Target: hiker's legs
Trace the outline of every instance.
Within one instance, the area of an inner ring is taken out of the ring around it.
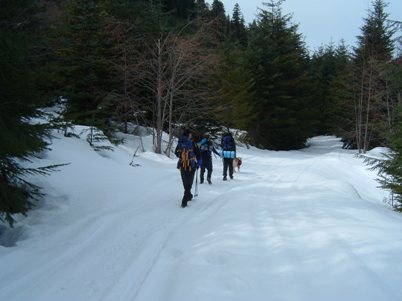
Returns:
[[[206,162],[206,167],[208,172],[207,173],[207,177],[208,183],[211,179],[213,169],[212,160],[212,159]]]
[[[194,181],[195,173],[198,170],[194,169],[188,172],[188,178],[187,187],[186,191],[188,200],[190,200],[194,197],[193,196],[191,192],[192,186]]]
[[[181,170],[181,176],[183,184],[184,189],[184,193],[182,201],[182,207],[183,207],[187,206],[187,202],[192,199],[191,190],[191,189],[194,177],[194,171],[187,171]]]
[[[229,174],[230,178],[233,178],[233,159],[228,159],[229,163],[228,164],[229,170]]]
[[[206,171],[206,165],[204,161],[201,167],[200,179],[200,183],[203,183],[204,179],[205,169]]]
[[[223,165],[224,169],[223,167],[223,175],[225,179],[227,176],[227,172],[229,165],[230,159],[224,158],[223,163],[224,167]]]
[[[184,192],[181,205],[182,207],[186,207],[187,206],[187,202],[188,200],[186,194],[186,181],[187,183],[186,176],[186,172],[181,169],[180,170],[181,176],[184,189]]]
[[[190,188],[190,192],[194,181],[195,175],[195,174],[197,170],[194,168],[193,170],[189,172],[190,176],[189,177],[189,182],[188,184]]]

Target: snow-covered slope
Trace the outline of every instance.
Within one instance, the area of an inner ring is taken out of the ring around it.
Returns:
[[[36,178],[35,182],[44,185],[47,199],[14,229],[3,233],[3,241],[18,234],[19,239],[13,247],[0,247],[0,300],[15,301],[182,301],[196,300],[293,301],[393,301],[402,300],[402,272],[400,266],[402,255],[402,217],[384,205],[383,198],[388,195],[376,187],[375,176],[351,151],[342,150],[339,141],[332,137],[318,137],[311,140],[311,146],[303,151],[275,152],[240,148],[238,152],[243,159],[242,169],[233,181],[221,182],[222,167],[220,160],[214,159],[213,185],[199,185],[199,197],[184,209],[180,208],[182,186],[175,160],[147,152],[134,159],[135,167],[128,165],[139,142],[133,137],[112,152],[95,153],[83,139],[59,136],[53,140],[52,150],[45,154],[41,164],[71,163],[47,178]]]

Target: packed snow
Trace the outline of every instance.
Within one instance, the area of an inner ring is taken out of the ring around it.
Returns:
[[[402,216],[383,203],[389,193],[378,188],[375,175],[353,151],[341,149],[342,143],[336,137],[317,137],[309,140],[309,147],[300,151],[278,152],[239,147],[238,154],[243,160],[241,171],[234,174],[234,180],[222,182],[222,161],[214,157],[213,185],[198,184],[199,196],[184,209],[180,208],[183,190],[175,159],[153,153],[151,149],[151,136],[144,137],[145,153],[137,149],[141,138],[125,134],[126,142],[110,151],[95,152],[84,139],[85,128],[75,127],[82,137],[67,138],[56,132],[50,149],[36,165],[70,163],[49,176],[31,179],[43,187],[47,197],[25,218],[20,218],[13,229],[2,227],[0,254],[0,300],[17,301],[221,301],[229,300],[260,301],[402,301],[402,237]]]

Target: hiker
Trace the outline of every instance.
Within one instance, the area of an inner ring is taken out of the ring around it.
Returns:
[[[233,179],[233,160],[236,156],[236,148],[234,139],[231,133],[229,132],[223,135],[221,142],[222,151],[223,163],[223,180],[226,181],[227,179],[227,172],[229,168],[229,175],[230,179]]]
[[[190,130],[186,129],[183,133],[183,136],[179,140],[177,146],[175,150],[175,154],[179,159],[177,165],[177,167],[180,171],[184,189],[184,194],[182,200],[181,207],[184,208],[187,206],[187,202],[192,200],[193,196],[191,192],[192,185],[194,180],[194,176],[198,165],[194,148],[194,145],[192,141],[192,134]]]
[[[221,156],[216,150],[209,138],[208,134],[204,134],[203,137],[199,143],[198,143],[201,156],[200,164],[201,168],[200,180],[200,184],[203,184],[204,180],[205,169],[206,171],[207,169],[207,180],[209,184],[212,184],[211,178],[213,169],[212,158],[212,152],[216,153],[220,158]]]

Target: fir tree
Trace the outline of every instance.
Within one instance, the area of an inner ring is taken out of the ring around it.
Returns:
[[[115,87],[108,96],[113,109],[113,115],[109,115],[116,121],[123,124],[122,130],[127,133],[128,129],[128,122],[132,121],[139,122],[144,122],[143,118],[137,119],[143,114],[138,114],[141,105],[144,99],[152,97],[145,90],[140,88],[138,84],[139,80],[138,76],[140,67],[143,63],[143,54],[146,50],[145,43],[145,37],[154,36],[156,32],[160,32],[160,27],[159,18],[163,18],[162,9],[157,6],[152,6],[148,3],[140,1],[134,3],[121,0],[108,0],[103,2],[103,6],[110,17],[108,19],[108,28],[112,41],[112,56],[109,60],[114,64],[110,71],[115,83]]]
[[[57,38],[55,42],[55,47],[60,66],[59,84],[60,92],[68,101],[66,117],[77,123],[93,126],[108,130],[108,121],[111,109],[110,93],[116,86],[111,72],[112,66],[111,38],[108,28],[107,16],[101,5],[101,1],[95,1],[73,0],[66,8],[57,32]]]
[[[353,110],[353,98],[346,92],[350,90],[350,74],[351,70],[350,66],[351,62],[350,55],[346,46],[342,42],[337,48],[332,44],[325,47],[320,47],[318,51],[314,53],[310,61],[311,75],[313,82],[313,88],[311,93],[314,99],[314,103],[320,112],[317,125],[316,134],[320,135],[327,134],[344,134],[348,131],[351,131],[354,127],[350,128],[350,126],[345,127],[345,122],[339,123],[341,115],[345,114],[345,107]],[[353,119],[353,114],[346,114],[348,117]],[[343,131],[338,127],[344,127]]]
[[[232,29],[235,40],[239,41],[240,44],[245,47],[247,46],[247,32],[244,18],[241,12],[240,7],[238,3],[236,3],[233,10],[233,13],[231,21]]]
[[[374,167],[372,168],[379,172],[379,180],[381,187],[385,189],[389,189],[392,193],[393,205],[397,210],[402,211],[402,119],[401,108],[399,108],[398,117],[395,122],[392,134],[388,138],[391,152],[385,155],[385,159],[377,160],[372,159],[367,161]]]
[[[252,72],[248,69],[248,60],[246,51],[237,44],[227,40],[223,47],[220,66],[219,81],[221,102],[216,109],[216,116],[220,122],[227,126],[245,130],[249,129],[251,119],[253,119],[254,109],[253,99],[254,95],[254,80],[252,76]]]
[[[387,100],[387,79],[389,72],[389,63],[391,60],[394,47],[392,39],[394,31],[389,25],[388,20],[388,15],[385,11],[387,4],[382,0],[375,0],[362,28],[362,32],[358,39],[358,46],[354,49],[355,53],[355,76],[357,84],[356,89],[357,92],[355,112],[356,110],[356,143],[360,152],[365,152],[373,146],[383,145],[385,141],[384,134],[390,131],[390,124],[383,121],[390,120],[391,109]]]
[[[208,15],[209,13],[209,9],[207,3],[206,4],[205,0],[197,0],[196,3],[196,8],[197,16],[199,17],[203,17]]]
[[[402,211],[402,60],[400,56],[392,65],[392,76],[390,80],[390,84],[393,94],[396,95],[396,107],[394,117],[392,121],[392,128],[391,132],[387,137],[387,145],[392,149],[386,156],[385,160],[368,160],[373,165],[373,169],[376,169],[379,173],[379,181],[382,187],[391,191],[393,200],[392,204],[397,210]]]
[[[321,113],[319,117],[319,123],[318,128],[316,134],[322,135],[325,134],[329,134],[329,128],[331,127],[327,109],[329,105],[329,93],[330,83],[332,79],[336,74],[335,55],[335,50],[332,44],[324,48],[323,46],[318,49],[318,51],[313,54],[310,64],[311,66],[311,76],[313,81],[314,87],[312,91],[315,103],[317,103]]]
[[[224,4],[219,0],[214,0],[212,4],[211,11],[212,15],[215,17],[221,18],[224,19],[226,18]]]
[[[33,49],[38,47],[37,24],[36,16],[39,8],[35,5],[36,1],[22,0],[2,0],[0,4],[0,111],[0,139],[1,143],[0,154],[0,218],[13,224],[13,215],[19,213],[25,214],[33,205],[32,200],[41,196],[39,188],[26,180],[26,174],[44,174],[52,168],[28,168],[24,166],[23,161],[28,161],[47,147],[48,125],[32,123],[30,119],[41,115],[37,109],[41,104],[36,75],[37,71],[35,58]]]
[[[162,7],[163,7],[165,11],[171,12],[175,15],[174,16],[178,18],[187,19],[191,18],[194,14],[196,10],[196,2],[193,0],[162,0]]]
[[[326,106],[324,110],[327,120],[328,132],[337,136],[342,137],[345,143],[344,146],[348,148],[355,147],[355,124],[354,119],[355,115],[354,106],[354,97],[355,95],[353,73],[353,64],[351,55],[346,45],[342,42],[335,50],[334,56],[335,62],[335,74],[330,77]]]
[[[309,78],[307,70],[308,55],[300,35],[297,31],[297,26],[290,24],[291,17],[282,14],[281,5],[282,1],[265,3],[268,9],[262,9],[257,22],[250,27],[249,43],[248,47],[250,66],[255,82],[255,101],[256,117],[253,123],[253,128],[249,131],[255,144],[272,149],[293,149],[303,147],[307,138],[311,135],[314,128],[314,113],[309,96]]]
[[[223,3],[219,0],[214,0],[211,7],[211,16],[214,18],[216,26],[216,30],[217,32],[220,36],[220,40],[223,42],[230,29],[230,23],[229,19],[226,15],[225,13],[225,9]]]
[[[388,21],[389,14],[385,10],[388,5],[382,0],[374,0],[372,4],[373,5],[372,9],[368,11],[368,17],[364,19],[364,24],[361,29],[361,35],[357,36],[358,41],[358,45],[355,49],[355,59],[358,64],[362,64],[368,61],[371,57],[383,61],[388,61],[392,58],[392,54],[394,47],[392,40],[393,35],[395,31],[394,27]]]

